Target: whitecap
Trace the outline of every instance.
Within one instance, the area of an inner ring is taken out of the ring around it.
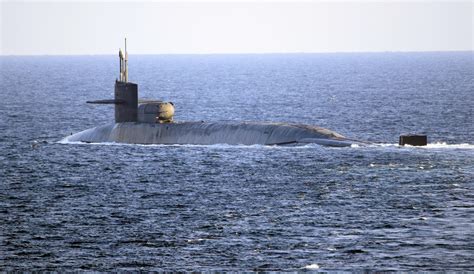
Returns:
[[[318,269],[321,267],[317,264],[309,264],[311,265],[307,265],[303,267],[303,269],[314,270]]]
[[[449,144],[445,142],[436,142],[434,143],[429,143],[425,146],[416,146],[406,145],[402,146],[397,143],[375,143],[367,145],[362,146],[356,145],[351,145],[351,148],[405,148],[414,149],[412,148],[421,149],[474,149],[474,144],[465,143],[453,144]]]

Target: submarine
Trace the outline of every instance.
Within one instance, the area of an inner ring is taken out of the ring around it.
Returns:
[[[125,38],[125,47],[124,52],[119,48],[120,70],[119,78],[115,80],[114,99],[104,100],[86,101],[92,104],[115,104],[115,119],[114,123],[99,126],[76,133],[64,138],[70,142],[99,143],[152,144],[175,145],[209,145],[218,144],[241,145],[301,145],[314,144],[333,147],[346,147],[355,144],[366,144],[366,142],[350,139],[331,130],[311,125],[292,123],[260,122],[232,122],[178,121],[174,120],[175,107],[173,103],[159,100],[139,100],[138,95],[138,85],[128,81],[128,56]]]

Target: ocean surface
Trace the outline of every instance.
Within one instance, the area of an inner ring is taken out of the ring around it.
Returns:
[[[176,107],[176,120],[297,122],[328,128],[351,138],[366,140],[376,143],[367,147],[331,148],[310,145],[294,147],[214,145],[210,146],[170,145],[71,144],[60,140],[71,134],[113,121],[113,106],[87,105],[86,100],[112,99],[114,82],[118,75],[118,56],[68,56],[0,57],[0,270],[173,270],[177,271],[208,270],[285,270],[474,270],[474,52],[329,54],[198,55],[135,55],[131,52],[129,80],[138,84],[141,97],[173,101]],[[404,133],[428,134],[428,147],[398,147],[398,136]]]

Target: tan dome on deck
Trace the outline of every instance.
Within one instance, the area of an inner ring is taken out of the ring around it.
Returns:
[[[168,123],[172,122],[174,114],[174,106],[172,102],[164,102],[159,101],[155,102],[145,103],[139,105],[137,114],[138,122],[151,123]]]

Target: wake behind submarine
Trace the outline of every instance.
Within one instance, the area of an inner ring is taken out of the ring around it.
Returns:
[[[349,139],[333,131],[319,127],[301,124],[262,122],[209,122],[197,121],[177,122],[172,119],[175,111],[173,103],[155,100],[138,100],[138,84],[128,82],[128,56],[125,39],[125,54],[119,48],[120,68],[120,75],[115,84],[114,100],[102,100],[90,101],[86,103],[99,104],[115,104],[115,123],[96,127],[68,136],[66,140],[72,142],[101,143],[108,142],[134,144],[181,144],[204,145],[222,144],[237,145],[296,145],[315,144],[334,147],[345,147],[354,144],[366,144],[366,142]]]

